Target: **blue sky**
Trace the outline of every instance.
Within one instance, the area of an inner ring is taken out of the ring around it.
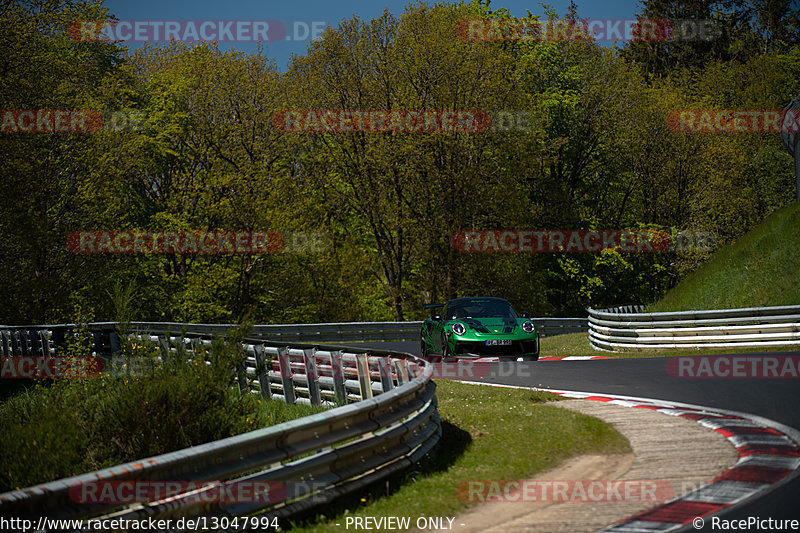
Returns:
[[[357,15],[363,19],[370,19],[380,15],[385,8],[396,15],[400,15],[408,4],[408,0],[351,0],[347,1],[323,0],[106,0],[105,5],[118,19],[135,21],[154,20],[280,20],[291,29],[297,20],[296,31],[301,32],[314,21],[323,22],[336,26],[342,20]],[[578,12],[582,18],[615,19],[631,19],[639,9],[639,0],[577,0]],[[291,54],[305,54],[308,40],[300,41],[283,40],[265,44],[265,54],[276,60],[279,69],[284,71]],[[524,16],[527,9],[536,15],[543,15],[544,11],[537,1],[508,0],[498,1],[491,2],[491,9],[508,8],[513,16]],[[247,51],[255,50],[255,45],[250,43],[219,43],[222,50],[231,47]],[[570,0],[548,0],[547,4],[552,5],[561,16],[566,12]],[[294,30],[290,29],[287,36],[291,38]],[[131,42],[130,47],[140,46]]]

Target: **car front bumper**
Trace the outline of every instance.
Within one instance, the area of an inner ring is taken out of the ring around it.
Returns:
[[[450,354],[456,356],[463,355],[467,355],[508,356],[538,356],[539,352],[539,346],[538,339],[534,339],[515,340],[509,345],[486,345],[485,341],[469,341],[454,339],[454,345],[451,340],[451,349]]]

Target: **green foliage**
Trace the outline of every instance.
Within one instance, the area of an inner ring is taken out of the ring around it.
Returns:
[[[4,451],[0,460],[0,469],[4,476],[0,482],[1,492],[74,475],[201,444],[319,412],[322,408],[302,405],[289,405],[279,401],[266,401],[253,394],[241,394],[229,385],[242,356],[239,345],[230,341],[217,340],[210,349],[189,357],[181,351],[162,361],[160,349],[134,341],[125,342],[113,365],[108,365],[98,378],[64,379],[48,384],[40,384],[0,404],[0,444]]]
[[[93,3],[36,1],[10,5],[4,13],[0,60],[5,72],[0,89],[6,108],[124,110],[139,113],[142,128],[132,131],[103,130],[94,134],[0,134],[1,178],[5,193],[0,200],[0,297],[16,304],[4,307],[0,321],[10,323],[61,322],[75,300],[96,310],[98,319],[237,322],[246,316],[259,323],[421,319],[423,304],[458,296],[488,294],[509,298],[517,307],[538,315],[580,314],[585,306],[651,302],[708,258],[706,254],[464,254],[452,249],[451,236],[461,229],[581,229],[672,228],[711,232],[721,244],[734,240],[793,197],[792,162],[775,134],[687,134],[669,129],[668,114],[681,109],[781,109],[796,93],[800,70],[795,20],[784,2],[750,2],[742,6],[710,0],[642,2],[642,16],[654,18],[715,18],[726,30],[719,40],[630,44],[620,50],[586,42],[464,42],[454,32],[464,18],[510,18],[508,10],[480,0],[464,4],[411,4],[398,17],[387,12],[370,21],[354,17],[330,28],[282,73],[261,53],[223,52],[213,43],[146,46],[129,55],[112,44],[72,42],[64,33],[70,21],[108,18],[107,10]],[[324,249],[270,254],[74,254],[65,247],[69,232],[87,230],[236,230],[319,233],[326,237]],[[276,112],[289,109],[377,110],[381,109],[519,111],[532,117],[528,131],[464,133],[284,133],[271,124]],[[543,6],[548,19],[560,18],[554,8]]]
[[[741,1],[713,0],[642,0],[641,18],[653,20],[674,20],[687,19],[710,22],[710,32],[692,38],[649,41],[645,40],[628,42],[623,52],[625,57],[644,65],[647,71],[655,75],[663,75],[673,70],[702,68],[709,62],[717,60],[728,62],[746,61],[749,57],[772,52],[786,53],[795,48],[800,40],[800,17],[794,0],[755,0]]]
[[[81,277],[82,260],[67,251],[65,244],[69,231],[103,216],[104,210],[94,210],[94,200],[85,201],[104,185],[86,182],[86,176],[99,155],[89,135],[62,133],[32,134],[18,133],[0,133],[0,181],[3,191],[0,201],[0,255],[3,267],[0,271],[0,295],[4,300],[18,302],[4,311],[4,321],[14,323],[32,322],[41,324],[47,316],[59,322],[68,314],[70,288],[76,276]],[[93,2],[54,2],[46,0],[31,0],[27,2],[4,2],[0,19],[0,30],[4,36],[0,44],[0,97],[4,110],[71,109],[92,109],[93,100],[104,78],[114,76],[122,54],[114,45],[105,43],[80,44],[68,39],[66,31],[69,24],[77,20],[109,19],[106,9]]]

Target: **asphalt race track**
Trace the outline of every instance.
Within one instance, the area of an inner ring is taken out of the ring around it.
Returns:
[[[503,377],[488,377],[474,380],[509,385],[558,389],[652,398],[719,408],[765,417],[800,431],[800,378],[759,379],[743,378],[679,378],[668,375],[666,365],[668,358],[655,357],[649,358],[606,359],[600,360],[517,362],[516,365],[530,365],[518,372],[503,372]],[[800,519],[800,477],[761,498],[720,515],[726,519],[745,519],[751,516],[778,519]],[[363,343],[356,346],[395,350],[419,355],[419,341],[403,342]],[[749,357],[787,355],[800,356],[800,351],[740,354]],[[710,520],[702,531],[711,531]],[[695,531],[690,525],[687,530]]]

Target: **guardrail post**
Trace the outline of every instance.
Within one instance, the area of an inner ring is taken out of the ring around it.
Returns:
[[[25,337],[24,332],[20,330],[16,330],[12,332],[12,342],[14,349],[15,354],[23,356],[27,355],[27,345]]]
[[[379,357],[377,359],[382,388],[383,392],[390,392],[394,387],[392,376],[390,357]]]
[[[26,335],[28,338],[29,343],[30,355],[33,356],[43,355],[39,335],[39,331],[35,330],[27,330]]]
[[[38,332],[39,334],[39,341],[41,352],[43,357],[51,357],[50,350],[50,344],[46,330],[42,330]]]
[[[373,393],[371,385],[371,378],[369,364],[368,354],[365,353],[355,354],[356,365],[361,396],[362,400],[371,398],[373,397]]]
[[[312,405],[321,405],[321,400],[319,384],[319,377],[315,357],[316,348],[306,348],[303,357],[307,380],[309,396]]]
[[[16,355],[15,348],[15,334],[13,330],[8,330],[5,335],[6,347],[6,351],[5,356],[12,356]]]
[[[271,390],[269,374],[268,359],[264,354],[264,346],[257,344],[253,345],[256,363],[256,378],[258,378],[261,395],[266,399],[271,399]]]
[[[400,386],[410,381],[407,366],[406,367],[407,360],[392,359],[392,365],[398,381],[398,385]]]
[[[23,338],[21,330],[12,330],[11,335],[12,355],[19,356],[25,355],[23,345]]]
[[[19,330],[18,332],[21,351],[23,356],[30,356],[30,347],[29,343],[28,332],[24,330]]]
[[[14,336],[14,330],[9,330],[5,332],[4,337],[5,350],[6,350],[4,355],[11,356],[15,355]]]
[[[285,402],[291,404],[296,403],[296,398],[293,381],[293,373],[291,367],[288,347],[280,347],[278,350],[278,359]]]
[[[335,402],[340,403],[343,405],[347,402],[347,395],[344,383],[345,379],[342,361],[342,355],[340,350],[330,351],[331,355],[331,365]]]
[[[52,330],[52,342],[54,346],[55,355],[61,355],[58,353],[66,348],[66,328],[62,327],[54,327]]]
[[[170,344],[168,335],[157,335],[158,340],[160,349],[162,352],[164,361],[167,361],[170,357]]]
[[[29,355],[27,335],[24,330],[19,330],[15,332],[18,336],[18,344],[20,352],[22,356],[27,356]]]
[[[202,360],[205,360],[205,351],[203,341],[200,337],[192,337],[190,344],[193,358],[196,360],[202,356]]]

